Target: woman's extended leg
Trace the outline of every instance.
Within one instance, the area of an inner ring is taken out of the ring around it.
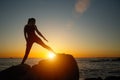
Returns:
[[[43,47],[49,50],[50,52],[51,50],[54,54],[55,52],[52,48],[48,46],[44,43],[43,42],[42,40],[38,38],[36,42],[37,43],[41,45]]]
[[[21,64],[25,64],[24,63],[26,60],[28,56],[33,43],[27,43],[26,48],[25,54],[23,59],[21,63]]]

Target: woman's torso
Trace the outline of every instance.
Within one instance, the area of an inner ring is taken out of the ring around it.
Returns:
[[[25,28],[26,34],[27,32],[28,39],[34,39],[34,38],[38,36],[36,35],[35,32],[36,28],[35,30],[36,26],[34,25],[26,25]]]

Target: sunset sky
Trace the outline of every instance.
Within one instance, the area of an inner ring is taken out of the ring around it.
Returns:
[[[42,39],[46,44],[50,46],[58,53],[64,53],[71,54],[75,57],[120,57],[120,0],[0,0],[0,57],[6,57],[4,58],[11,57],[18,57],[22,58],[24,55],[26,44],[23,31],[24,27],[27,23],[28,18],[34,17],[36,20],[36,24],[40,32],[47,38],[49,42],[48,43],[46,42]],[[45,58],[48,54],[48,50],[45,49],[39,45],[35,43],[32,47],[31,51],[29,55],[29,58],[36,57]]]

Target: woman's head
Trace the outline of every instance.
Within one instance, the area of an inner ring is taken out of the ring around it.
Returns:
[[[29,18],[28,20],[28,24],[35,25],[36,20],[34,19],[36,18]]]

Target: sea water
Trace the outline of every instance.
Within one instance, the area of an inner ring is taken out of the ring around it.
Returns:
[[[120,60],[116,60],[119,58],[77,58],[76,61],[78,65],[79,69],[80,80],[84,79],[85,78],[93,78],[100,77],[104,78],[108,76],[120,76]],[[18,58],[0,58],[0,71],[1,71],[12,66],[17,65],[21,63],[22,59]],[[37,58],[29,58],[31,59],[27,59],[26,63],[32,66],[33,65],[38,63],[41,59]]]

